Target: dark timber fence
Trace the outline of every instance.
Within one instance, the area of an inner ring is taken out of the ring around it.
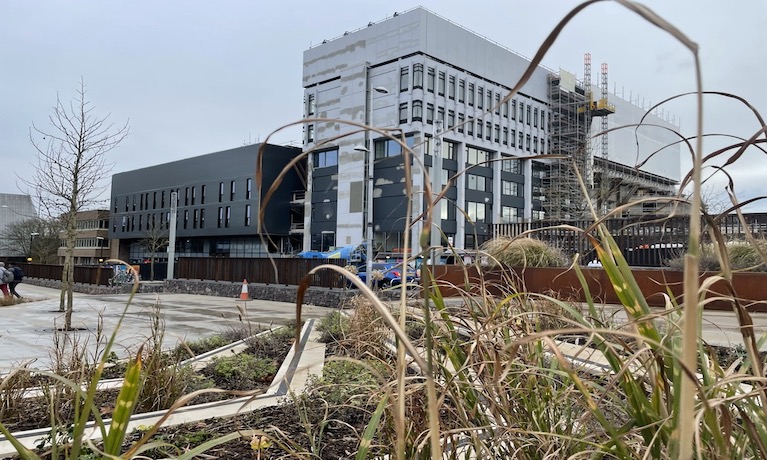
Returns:
[[[238,282],[244,279],[251,283],[290,285],[298,285],[306,274],[315,267],[325,264],[337,265],[343,267],[348,263],[343,259],[316,259],[282,258],[273,259],[263,258],[178,258],[175,278]],[[344,282],[342,278],[337,272],[328,269],[320,271],[312,276],[311,286],[334,288],[344,288]]]
[[[298,285],[310,270],[322,264],[344,266],[348,263],[343,259],[309,259],[287,258],[278,259],[258,258],[179,258],[176,267],[175,277],[181,279],[239,282],[246,278],[251,283],[290,285]],[[82,266],[75,266],[74,279],[76,283],[106,286],[113,274],[112,267]],[[31,264],[17,264],[27,277],[57,280],[61,280],[63,267],[59,265]],[[321,270],[312,276],[310,286],[333,288],[343,288],[345,284],[341,275],[331,270]],[[155,264],[155,279],[164,279],[165,265]],[[149,264],[141,264],[142,279],[148,280]]]
[[[82,266],[76,265],[74,272],[74,283],[100,285],[108,285],[109,280],[112,276],[113,271],[111,267],[89,266]],[[62,280],[63,265],[36,264],[17,263],[27,277],[56,280]]]
[[[640,219],[634,218],[617,218],[604,221],[605,226],[617,243],[628,263],[633,266],[656,267],[664,266],[668,260],[677,257],[686,250],[689,236],[689,216],[666,217],[660,216],[644,216]],[[568,221],[538,221],[522,223],[500,224],[493,225],[493,235],[515,237],[529,231],[532,236],[560,249],[569,256],[580,253],[584,264],[595,257],[594,249],[583,232],[569,228],[584,229],[589,228],[594,222],[589,220],[570,220]],[[743,215],[745,223],[741,222],[737,215],[726,215],[714,223],[728,240],[744,240],[747,232],[759,239],[767,236],[767,213],[751,213]],[[703,240],[708,242],[708,233],[704,233]],[[704,221],[704,229],[708,226]]]

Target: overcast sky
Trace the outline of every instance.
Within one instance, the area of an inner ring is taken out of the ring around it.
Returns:
[[[95,110],[118,124],[130,119],[130,136],[111,154],[115,173],[226,149],[264,139],[272,130],[302,117],[302,52],[311,46],[420,4],[406,1],[331,0],[327,1],[117,1],[87,0],[67,1],[1,0],[0,9],[0,193],[20,193],[17,177],[30,175],[35,154],[29,142],[29,128],[33,122],[44,128],[56,98],[71,99],[82,76]],[[647,105],[681,92],[695,90],[692,55],[666,34],[614,2],[602,2],[588,8],[568,26],[543,63],[553,69],[563,68],[583,78],[583,53],[592,53],[594,82],[602,61],[609,64],[609,90]],[[748,99],[756,108],[767,111],[767,98],[764,87],[767,3],[762,0],[651,0],[643,2],[700,44],[704,89],[735,93]],[[533,56],[550,30],[577,2],[546,0],[422,0],[421,6],[527,56]],[[760,128],[754,116],[744,107],[726,99],[706,99],[706,131],[749,137]],[[740,199],[766,193],[765,178],[767,159],[755,154],[734,170]],[[692,97],[669,105],[666,110],[689,136],[694,126],[694,106]],[[275,143],[300,142],[300,128],[276,134]],[[750,209],[767,210],[767,203]]]

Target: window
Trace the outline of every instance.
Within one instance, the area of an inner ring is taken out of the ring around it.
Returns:
[[[201,204],[205,204],[206,186],[207,185],[202,185],[201,188],[201,198],[200,200]],[[163,201],[164,203],[164,199],[163,197]]]
[[[488,89],[487,92],[487,102],[486,106],[488,111],[493,107],[493,93],[491,89]]]
[[[533,153],[538,153],[538,137],[534,137],[533,140]]]
[[[205,209],[203,208],[201,209],[200,210],[200,217],[199,228],[204,228],[205,218]]]
[[[520,130],[518,138],[518,148],[521,149],[523,148],[524,134]]]
[[[448,110],[447,127],[448,129],[452,129],[455,125],[455,114],[454,110]]]
[[[487,191],[488,182],[490,182],[486,177],[473,174],[467,174],[467,189],[481,191]]]
[[[502,141],[503,145],[508,145],[509,131],[508,127],[503,127],[503,136]]]
[[[539,210],[533,210],[532,213],[531,218],[532,216],[532,220],[543,220],[545,217],[545,211]]]
[[[313,94],[309,94],[307,100],[307,115],[311,116],[315,114],[316,110],[316,104],[315,95]]]
[[[408,121],[408,104],[407,102],[405,103],[401,103],[399,106],[399,123],[407,123]]]
[[[307,142],[309,143],[314,142],[314,126],[313,124],[309,124],[307,127]]]
[[[538,127],[538,108],[534,108],[533,122],[534,126],[534,127]]]
[[[381,139],[375,141],[374,146],[375,159],[379,159],[401,155],[402,149],[400,143],[390,139]],[[405,137],[405,142],[408,147],[412,149],[414,145],[414,138],[412,134]]]
[[[484,88],[480,86],[477,91],[477,108],[479,109],[483,109],[484,92]]]
[[[234,201],[235,197],[236,183],[233,179],[230,183],[230,201]]]
[[[476,132],[477,136],[477,137],[481,139],[483,136],[483,123],[481,120],[477,120]]]
[[[445,119],[445,109],[442,107],[438,107],[437,110],[437,120],[439,120],[443,125],[444,127]]]
[[[251,224],[251,206],[252,205],[248,204],[245,207],[245,223],[244,221],[245,226],[250,226]]]
[[[500,105],[501,107],[500,100],[500,93],[496,93],[495,96],[495,114],[498,115],[500,114]]]
[[[252,178],[247,178],[246,181],[246,194],[245,198],[247,199],[251,199],[252,197]]]
[[[463,113],[459,113],[458,116],[458,123],[457,132],[462,133],[464,132],[465,116]]]
[[[198,226],[199,214],[199,210],[197,209],[195,209],[193,213],[193,227],[195,230]]]
[[[132,211],[135,211],[136,209],[136,197],[134,194],[132,197]]]
[[[524,122],[524,103],[520,101],[519,104],[519,122],[522,123]]]
[[[529,125],[531,124],[530,117],[531,119],[531,106],[529,105],[527,105],[526,110],[526,124]]]
[[[189,217],[189,212],[188,210],[184,210],[183,221],[183,228],[187,230]],[[142,217],[140,214],[139,216],[139,230],[141,230],[142,221]]]
[[[187,206],[189,205],[190,191],[189,187],[185,187],[185,192],[184,205]],[[142,195],[141,205],[143,205],[143,197]],[[141,206],[140,209],[143,209],[143,206]]]
[[[161,208],[164,208],[165,206],[165,191],[162,191],[161,194]],[[204,190],[204,185],[203,188]]]
[[[434,92],[435,84],[435,69],[433,68],[428,68],[427,81],[427,91],[432,93]]]
[[[474,94],[474,84],[469,82],[468,87],[468,105],[470,106],[474,106],[475,95]]]
[[[485,221],[486,216],[486,203],[468,202],[466,204],[466,212],[469,218],[473,222]]]
[[[467,147],[467,164],[471,165],[475,165],[487,162],[489,158],[489,152],[479,149],[475,147]]]
[[[519,190],[520,188],[520,184],[511,181],[507,181],[503,180],[502,183],[502,194],[510,196],[520,196]]]
[[[494,142],[499,143],[500,141],[500,126],[499,124],[495,124],[494,127]]]
[[[218,210],[218,228],[222,228],[223,222],[224,211],[223,207],[219,207]]]
[[[413,65],[413,89],[419,88],[419,89],[423,87],[423,64],[417,63]]]
[[[157,201],[157,192],[153,192],[153,198],[152,209],[156,209]],[[193,201],[194,199],[194,193],[193,195]],[[115,210],[116,212],[116,208],[115,206]],[[194,187],[193,190],[194,192]]]
[[[458,85],[458,102],[463,103],[465,100],[465,80],[461,79],[460,78]]]
[[[474,119],[470,118],[469,118],[466,126],[467,130],[467,134],[470,136],[473,136],[474,134]]]
[[[231,207],[229,206],[226,207],[225,223],[225,227],[228,228],[229,228],[230,224],[231,214]]]
[[[504,118],[508,118],[509,112],[509,102],[508,100],[504,102],[502,110],[502,115]]]
[[[338,162],[338,150],[336,149],[319,152],[315,152],[313,155],[313,167],[316,168],[328,167],[333,166],[337,166]]]
[[[521,168],[520,161],[517,159],[510,158],[502,160],[502,171],[510,173],[519,174],[521,173]]]
[[[526,136],[526,140],[525,147],[526,151],[530,151],[531,149],[531,138],[530,134],[527,134]]]
[[[450,160],[455,160],[455,152],[457,144],[443,139],[442,146],[442,158]]]
[[[511,103],[511,116],[512,120],[516,120],[517,110],[517,102],[516,100],[512,100]]]
[[[220,182],[219,187],[219,197],[218,201],[221,202],[223,201],[224,187],[224,183],[222,182]]]
[[[452,76],[449,76],[448,89],[448,95],[449,99],[453,100],[455,99],[456,87],[456,81],[455,76],[450,75]]]
[[[403,92],[408,90],[409,88],[409,67],[403,67],[400,71],[400,91]]]
[[[546,113],[544,109],[541,109],[540,116],[540,125],[542,129],[545,129],[546,127],[545,119]]]
[[[519,221],[518,217],[519,213],[519,209],[514,207],[506,206],[502,206],[501,211],[501,223],[515,223]]]
[[[492,126],[491,122],[487,121],[485,125],[486,125],[485,135],[485,139],[487,140],[491,140],[491,136]]]
[[[412,112],[412,120],[413,122],[418,121],[422,121],[423,103],[423,102],[419,100],[417,101],[413,101]]]
[[[434,104],[428,103],[427,102],[426,118],[427,124],[433,124],[434,116]]]
[[[440,96],[444,96],[445,94],[445,72],[439,72],[438,85],[438,95]]]

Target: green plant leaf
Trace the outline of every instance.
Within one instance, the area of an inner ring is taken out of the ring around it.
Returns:
[[[124,440],[130,418],[132,415],[139,395],[142,363],[142,347],[138,352],[135,361],[128,367],[124,381],[115,403],[115,409],[107,438],[104,443],[104,452],[109,455],[118,455]]]
[[[372,440],[378,427],[380,420],[388,402],[388,393],[383,396],[364,431],[363,436],[360,442],[358,451],[355,457],[356,460],[366,460]]]

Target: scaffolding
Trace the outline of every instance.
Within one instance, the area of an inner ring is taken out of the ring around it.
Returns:
[[[548,95],[550,107],[549,132],[550,136],[549,153],[562,157],[548,162],[548,170],[543,182],[545,193],[544,209],[547,219],[556,220],[580,219],[589,217],[589,201],[599,194],[599,185],[595,185],[595,164],[591,142],[591,125],[594,117],[602,117],[602,128],[606,130],[608,115],[615,112],[614,106],[608,103],[607,94],[607,66],[602,64],[602,93],[600,99],[594,99],[591,84],[591,56],[587,53],[584,57],[584,79],[581,84],[576,80],[575,76],[561,70],[558,74],[548,74]],[[602,138],[601,153],[603,160],[607,160],[607,136]],[[578,175],[582,178],[587,190],[584,194]]]

